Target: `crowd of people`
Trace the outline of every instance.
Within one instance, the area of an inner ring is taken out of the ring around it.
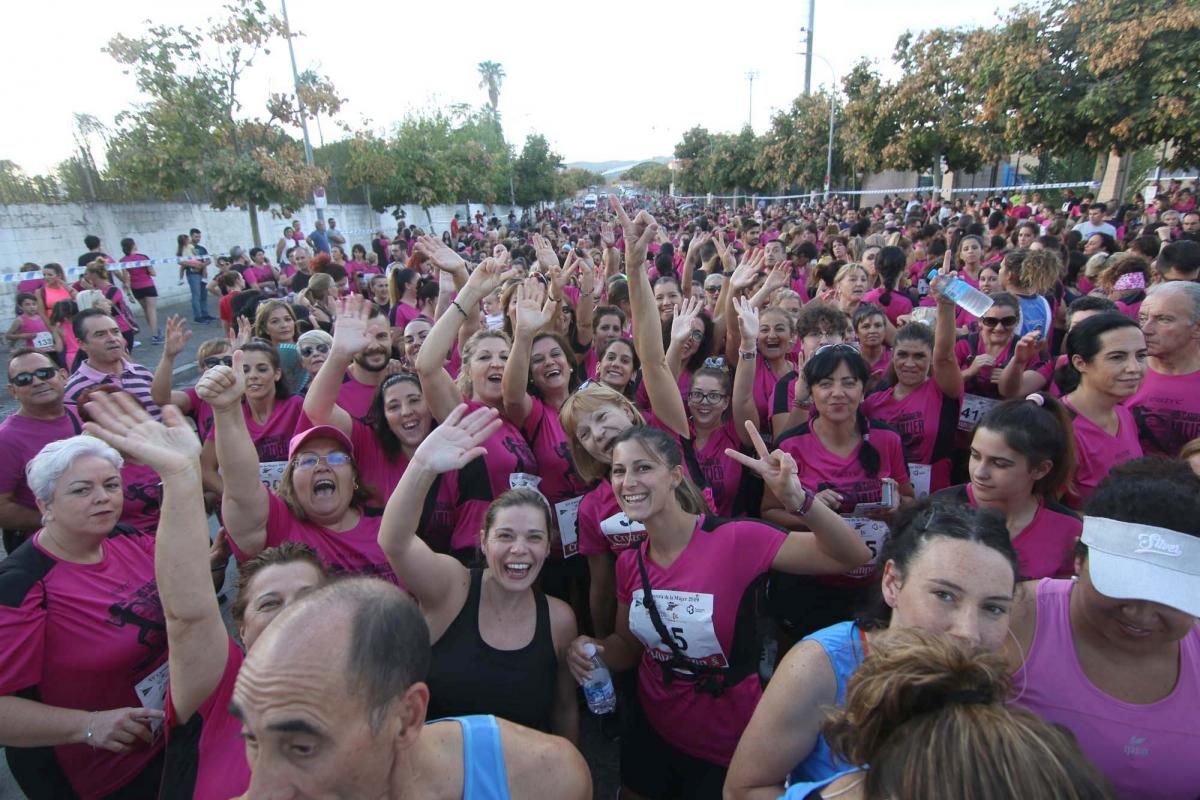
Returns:
[[[616,707],[599,728],[619,743],[622,798],[867,798],[1128,798],[1196,800],[1200,791],[1200,373],[1200,221],[1190,189],[1174,184],[1115,210],[1070,192],[1051,207],[1040,195],[893,198],[863,209],[846,200],[703,207],[612,195],[607,207],[455,220],[439,238],[410,225],[350,247],[332,219],[286,228],[273,253],[236,247],[213,262],[196,230],[179,237],[179,276],[191,289],[193,320],[157,318],[153,268],[118,268],[90,236],[77,285],[54,263],[18,294],[7,383],[19,409],[0,423],[0,517],[7,555],[0,563],[0,746],[28,798],[591,797],[593,784],[580,731],[598,658],[612,671]],[[163,354],[155,366],[134,361],[139,324],[121,289],[131,292]],[[982,291],[990,303],[978,315],[954,303],[947,279]],[[203,334],[193,386],[175,386],[176,360]],[[217,297],[222,331],[209,328],[208,297]],[[125,262],[146,260],[125,238]]]

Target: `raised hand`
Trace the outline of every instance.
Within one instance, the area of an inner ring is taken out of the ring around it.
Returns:
[[[252,337],[253,329],[253,325],[249,318],[244,315],[240,315],[237,319],[235,328],[231,328],[229,336],[230,345],[236,350],[248,342]]]
[[[421,255],[437,269],[452,273],[460,272],[466,269],[465,261],[439,238],[431,235],[423,235],[417,238],[415,251]]]
[[[557,310],[557,301],[548,298],[543,304],[536,293],[527,290],[526,285],[519,285],[516,290],[517,305],[516,312],[516,331],[521,334],[533,334],[550,324]]]
[[[544,270],[560,266],[559,260],[555,252],[554,248],[546,238],[540,235],[535,234],[532,238],[532,243],[534,247],[537,260]]]
[[[626,253],[626,270],[640,267],[644,264],[649,243],[658,235],[658,225],[654,218],[646,211],[640,211],[632,221],[616,196],[609,194],[610,205],[622,227]]]
[[[503,279],[504,264],[493,258],[485,258],[469,276],[466,286],[478,292],[480,297],[484,297],[499,287]]]
[[[192,335],[183,318],[177,315],[173,315],[166,321],[166,326],[164,346],[164,354],[171,358],[178,356],[185,348]]]
[[[613,248],[615,245],[615,236],[614,229],[611,223],[601,223],[600,230],[601,241],[604,248]]]
[[[245,382],[243,368],[243,351],[235,350],[232,357],[233,361],[232,366],[218,365],[205,371],[195,386],[198,396],[216,410],[226,410],[239,404],[245,391]]]
[[[155,470],[161,476],[197,466],[202,445],[176,406],[168,405],[162,408],[162,422],[153,419],[135,398],[125,393],[97,393],[93,394],[86,405],[90,421],[83,423],[87,433],[106,442],[127,456]]]
[[[351,358],[364,350],[372,344],[374,340],[366,333],[371,307],[370,303],[360,295],[353,294],[335,302],[335,311],[337,322],[334,328],[332,352],[347,358]]]
[[[741,334],[742,343],[756,342],[759,334],[759,312],[749,298],[741,297],[733,297],[732,302],[738,317]]]
[[[752,251],[747,256],[734,270],[729,279],[734,290],[746,290],[753,285],[765,261],[765,257],[760,253]]]
[[[489,407],[481,407],[468,414],[466,404],[459,404],[440,425],[432,429],[414,454],[411,463],[440,474],[460,469],[475,459],[485,455],[487,450],[481,445],[501,427],[498,411]]]
[[[778,289],[788,286],[791,274],[791,266],[789,262],[785,261],[781,261],[772,268],[768,274],[764,285],[767,289],[768,295]]]
[[[799,481],[797,463],[791,455],[779,449],[770,452],[753,422],[747,420],[745,424],[758,457],[750,456],[731,448],[725,450],[726,456],[733,459],[761,476],[766,486],[790,509],[801,507],[806,499],[806,493]]]
[[[674,316],[671,323],[671,336],[672,340],[682,345],[688,340],[692,333],[693,327],[692,323],[699,315],[703,308],[703,303],[695,297],[689,297],[681,303],[674,306]]]
[[[963,377],[971,377],[979,373],[982,369],[993,366],[996,362],[995,356],[986,353],[975,356],[971,363],[963,373]]]
[[[1013,359],[1020,364],[1027,364],[1033,360],[1041,348],[1040,335],[1041,335],[1040,328],[1035,328],[1023,336],[1017,343],[1014,353]]]

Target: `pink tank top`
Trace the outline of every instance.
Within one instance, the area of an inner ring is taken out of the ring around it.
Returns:
[[[1141,705],[1116,700],[1093,685],[1083,672],[1074,649],[1069,614],[1072,581],[1045,578],[1037,586],[1037,629],[1025,663],[1013,678],[1014,703],[1072,731],[1085,755],[1105,774],[1123,800],[1195,800],[1200,789],[1200,730],[1196,715],[1200,705],[1200,629],[1194,627],[1180,643],[1180,668],[1178,681],[1173,691],[1159,702]]]

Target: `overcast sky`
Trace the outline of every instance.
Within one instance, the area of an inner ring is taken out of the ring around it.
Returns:
[[[537,0],[504,3],[461,0],[457,2],[403,3],[374,0],[288,0],[291,26],[305,35],[296,41],[298,66],[328,74],[347,101],[340,119],[354,127],[388,128],[409,113],[436,105],[485,103],[486,95],[478,86],[477,62],[498,60],[506,71],[499,106],[507,137],[519,147],[528,132],[541,131],[567,162],[638,159],[671,154],[682,132],[699,123],[717,132],[740,129],[750,112],[748,72],[754,71],[752,126],[760,133],[768,127],[772,111],[786,106],[803,88],[802,28],[807,22],[807,1],[779,0],[724,6],[725,13],[708,13],[703,4],[620,0],[588,5]],[[73,112],[88,112],[106,123],[139,100],[133,82],[101,48],[114,33],[139,34],[146,23],[199,24],[221,12],[221,0],[121,0],[105,3],[71,0],[13,2],[6,10],[7,40],[0,59],[4,69],[9,120],[0,133],[0,158],[16,161],[30,174],[47,170],[71,153]],[[817,0],[815,53],[829,60],[839,79],[860,56],[867,56],[889,75],[895,41],[901,32],[942,26],[991,25],[1009,4],[1003,0],[963,3],[927,0]],[[291,91],[286,47],[280,46],[260,60],[243,93],[245,107],[259,111],[269,91]],[[830,67],[814,58],[813,87],[831,82]],[[326,118],[321,123],[327,142],[344,135]],[[268,0],[268,8],[278,12],[279,0]]]

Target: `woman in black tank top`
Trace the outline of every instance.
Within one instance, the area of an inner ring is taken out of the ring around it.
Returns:
[[[485,453],[481,445],[500,425],[496,410],[484,407],[466,415],[466,405],[459,405],[418,447],[386,506],[380,528],[379,544],[401,583],[417,598],[430,629],[434,652],[428,683],[431,695],[428,717],[489,714],[578,741],[578,712],[575,683],[566,665],[566,649],[577,634],[574,614],[567,604],[533,588],[550,551],[550,519],[545,499],[535,490],[520,488],[505,492],[488,507],[480,540],[486,566],[481,570],[469,570],[450,556],[434,553],[416,533],[418,510],[438,474],[460,468]]]

